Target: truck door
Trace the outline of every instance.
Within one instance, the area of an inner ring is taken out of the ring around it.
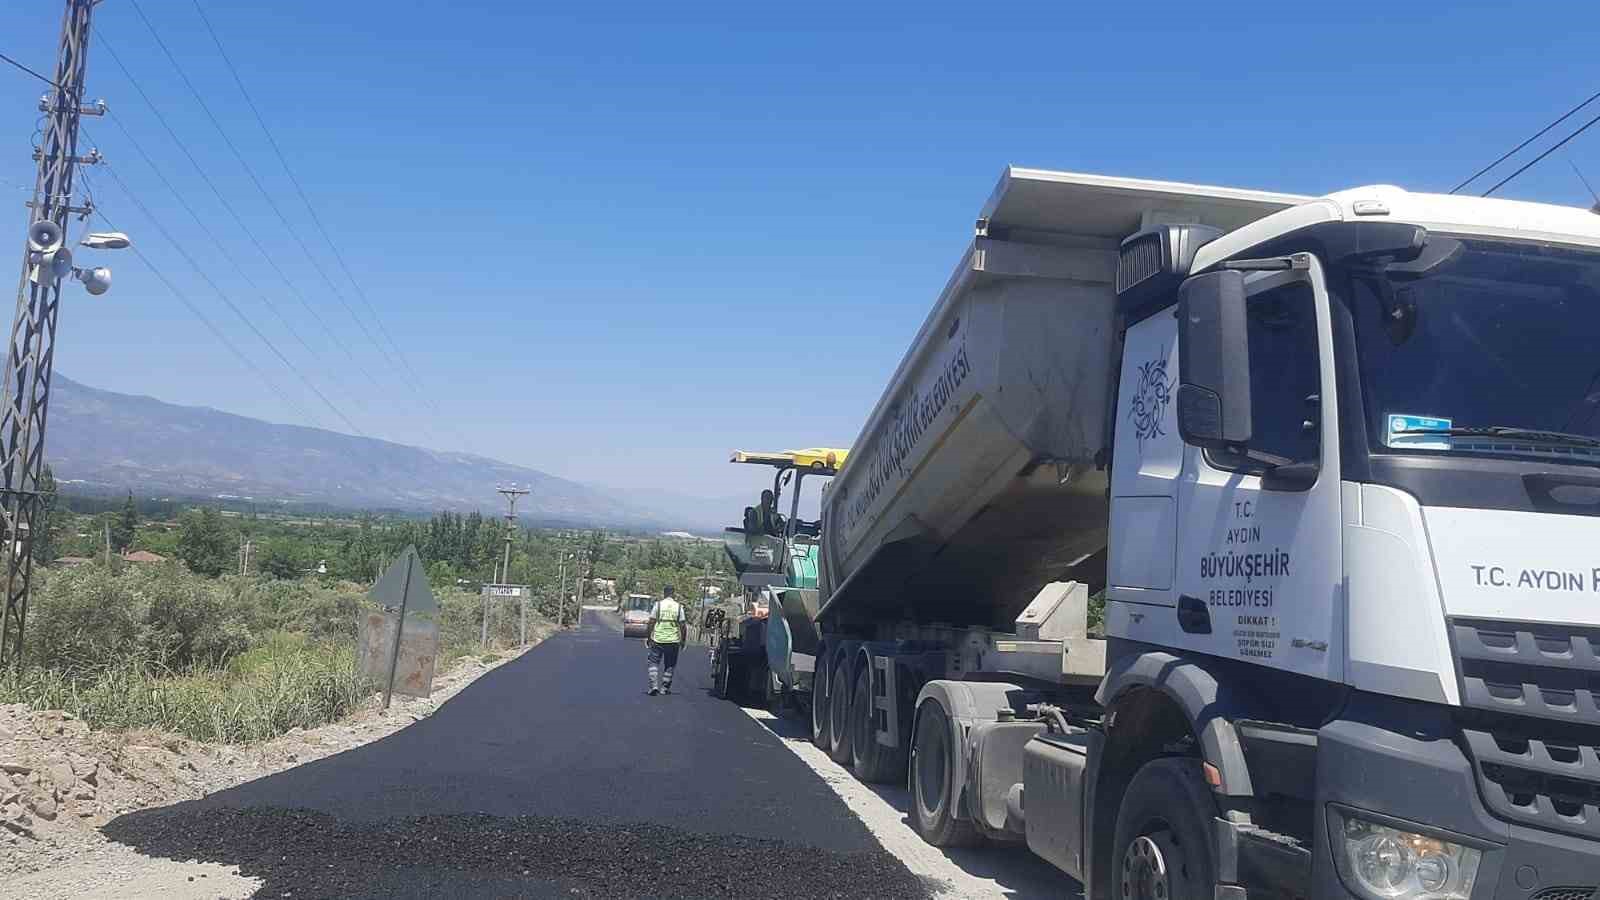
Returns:
[[[1329,303],[1321,268],[1315,256],[1301,255],[1304,267],[1251,273],[1246,280],[1247,322],[1253,426],[1249,458],[1183,446],[1183,471],[1178,481],[1176,617],[1161,617],[1168,632],[1161,643],[1332,680],[1343,678],[1343,604],[1339,458]]]
[[[1174,411],[1178,372],[1176,312],[1168,308],[1129,326],[1123,340],[1114,449],[1107,588],[1108,614],[1115,621],[1117,610],[1137,616],[1150,607],[1162,607],[1148,612],[1156,618],[1171,618],[1170,608],[1176,604],[1175,573],[1178,527],[1177,486],[1184,466],[1185,446],[1179,436]]]

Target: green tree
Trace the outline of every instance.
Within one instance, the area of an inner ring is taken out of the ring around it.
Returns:
[[[53,561],[57,554],[56,527],[56,508],[58,500],[57,484],[50,466],[45,465],[38,484],[39,506],[33,526],[30,550],[34,563],[47,564]]]
[[[120,514],[110,522],[110,541],[114,550],[120,552],[127,550],[132,545],[139,523],[137,509],[130,491],[123,505]]]
[[[430,585],[436,592],[448,589],[455,589],[458,576],[454,567],[448,562],[444,560],[438,560],[429,565],[426,570]]]
[[[257,561],[259,571],[274,578],[281,579],[292,579],[298,577],[306,567],[306,553],[302,544],[290,538],[274,538],[265,542]]]
[[[208,507],[195,511],[190,511],[183,516],[178,543],[179,557],[196,573],[214,577],[231,568],[235,560],[235,547],[232,533],[217,510]]]

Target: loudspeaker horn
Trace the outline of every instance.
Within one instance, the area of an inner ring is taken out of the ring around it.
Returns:
[[[35,264],[30,268],[29,277],[34,283],[44,284],[53,282],[72,273],[72,253],[67,247],[57,247],[57,249],[36,253]]]
[[[61,227],[48,220],[35,221],[29,228],[28,235],[30,249],[40,252],[50,252],[60,247],[64,239],[64,233]]]

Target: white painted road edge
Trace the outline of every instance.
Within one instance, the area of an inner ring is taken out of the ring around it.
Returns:
[[[983,850],[945,851],[927,844],[907,823],[905,813],[883,796],[907,799],[904,787],[886,786],[872,787],[862,783],[807,739],[787,736],[787,731],[768,710],[744,708],[745,713],[774,733],[786,746],[822,779],[863,823],[885,849],[902,862],[915,875],[925,880],[940,898],[960,898],[964,900],[1015,900],[1022,897],[1058,897],[1075,893],[1072,880],[1023,851]],[[975,873],[986,869],[997,873],[999,879]]]

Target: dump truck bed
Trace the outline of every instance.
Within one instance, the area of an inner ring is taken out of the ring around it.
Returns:
[[[824,491],[820,618],[871,623],[886,618],[1006,628],[1042,585],[1071,577],[1093,584],[1108,526],[1107,479],[1098,457],[1109,446],[1108,407],[1117,361],[1115,275],[1118,244],[1148,224],[1196,222],[1231,230],[1306,198],[1233,189],[1009,168],[986,206],[973,239],[852,448],[851,461]]]

